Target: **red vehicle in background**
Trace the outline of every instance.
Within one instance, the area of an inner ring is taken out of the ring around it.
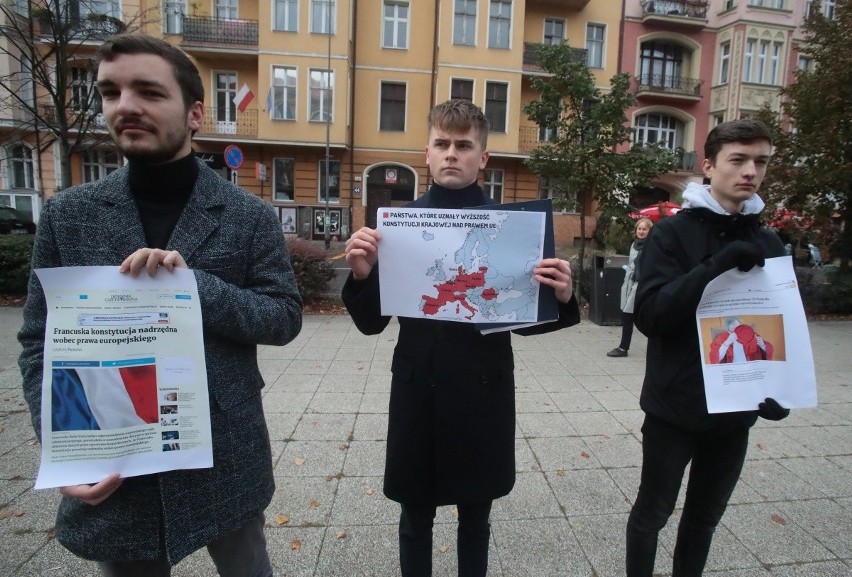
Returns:
[[[635,220],[644,217],[650,218],[654,223],[665,217],[672,216],[678,212],[682,208],[681,206],[671,202],[666,201],[664,202],[660,202],[634,212],[628,213],[628,217],[629,217]]]

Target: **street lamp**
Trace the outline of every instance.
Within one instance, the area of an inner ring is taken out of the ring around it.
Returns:
[[[325,199],[324,222],[324,242],[326,251],[330,248],[330,216],[329,209],[330,187],[330,126],[331,120],[330,109],[331,105],[329,97],[331,93],[331,38],[332,32],[331,7],[334,0],[327,0],[327,61],[326,84],[325,90],[326,94],[326,108],[325,112],[326,128],[325,165]]]

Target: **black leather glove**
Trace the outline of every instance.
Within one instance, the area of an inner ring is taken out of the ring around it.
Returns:
[[[766,398],[764,402],[758,404],[758,416],[766,420],[779,421],[789,416],[790,410],[783,407],[775,400],[772,398]]]
[[[711,264],[720,274],[735,267],[744,272],[749,271],[754,265],[763,267],[765,263],[765,259],[761,247],[755,243],[741,240],[737,240],[724,248],[710,259]]]

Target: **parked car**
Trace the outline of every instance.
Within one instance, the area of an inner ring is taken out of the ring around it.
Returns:
[[[24,214],[19,211],[8,206],[0,206],[0,234],[34,234],[36,230],[36,224]]]

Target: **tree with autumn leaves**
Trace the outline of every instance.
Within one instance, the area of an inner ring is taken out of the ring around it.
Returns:
[[[593,200],[598,211],[607,216],[625,218],[630,209],[628,205],[630,191],[636,187],[647,185],[652,179],[675,168],[676,160],[674,153],[659,146],[624,146],[633,142],[633,132],[625,113],[636,101],[630,90],[630,76],[624,72],[611,78],[609,91],[602,93],[583,59],[566,42],[559,45],[539,45],[536,50],[537,62],[546,75],[531,77],[532,87],[540,94],[540,98],[527,104],[523,112],[539,126],[549,129],[552,138],[540,144],[525,162],[536,176],[549,179],[554,190],[553,199],[555,207],[578,211],[580,217],[581,241],[579,249],[580,277],[577,283],[578,291],[582,284],[586,231],[586,214]]]
[[[775,141],[775,149],[762,191],[768,205],[796,212],[808,225],[806,233],[816,242],[818,234],[831,252],[831,257],[839,260],[841,273],[849,273],[849,260],[852,253],[852,208],[849,203],[852,192],[852,1],[837,0],[833,19],[826,18],[818,2],[814,2],[805,24],[805,41],[799,46],[800,54],[810,60],[810,67],[796,71],[795,82],[782,90],[781,119],[766,107],[759,116],[771,127]]]

